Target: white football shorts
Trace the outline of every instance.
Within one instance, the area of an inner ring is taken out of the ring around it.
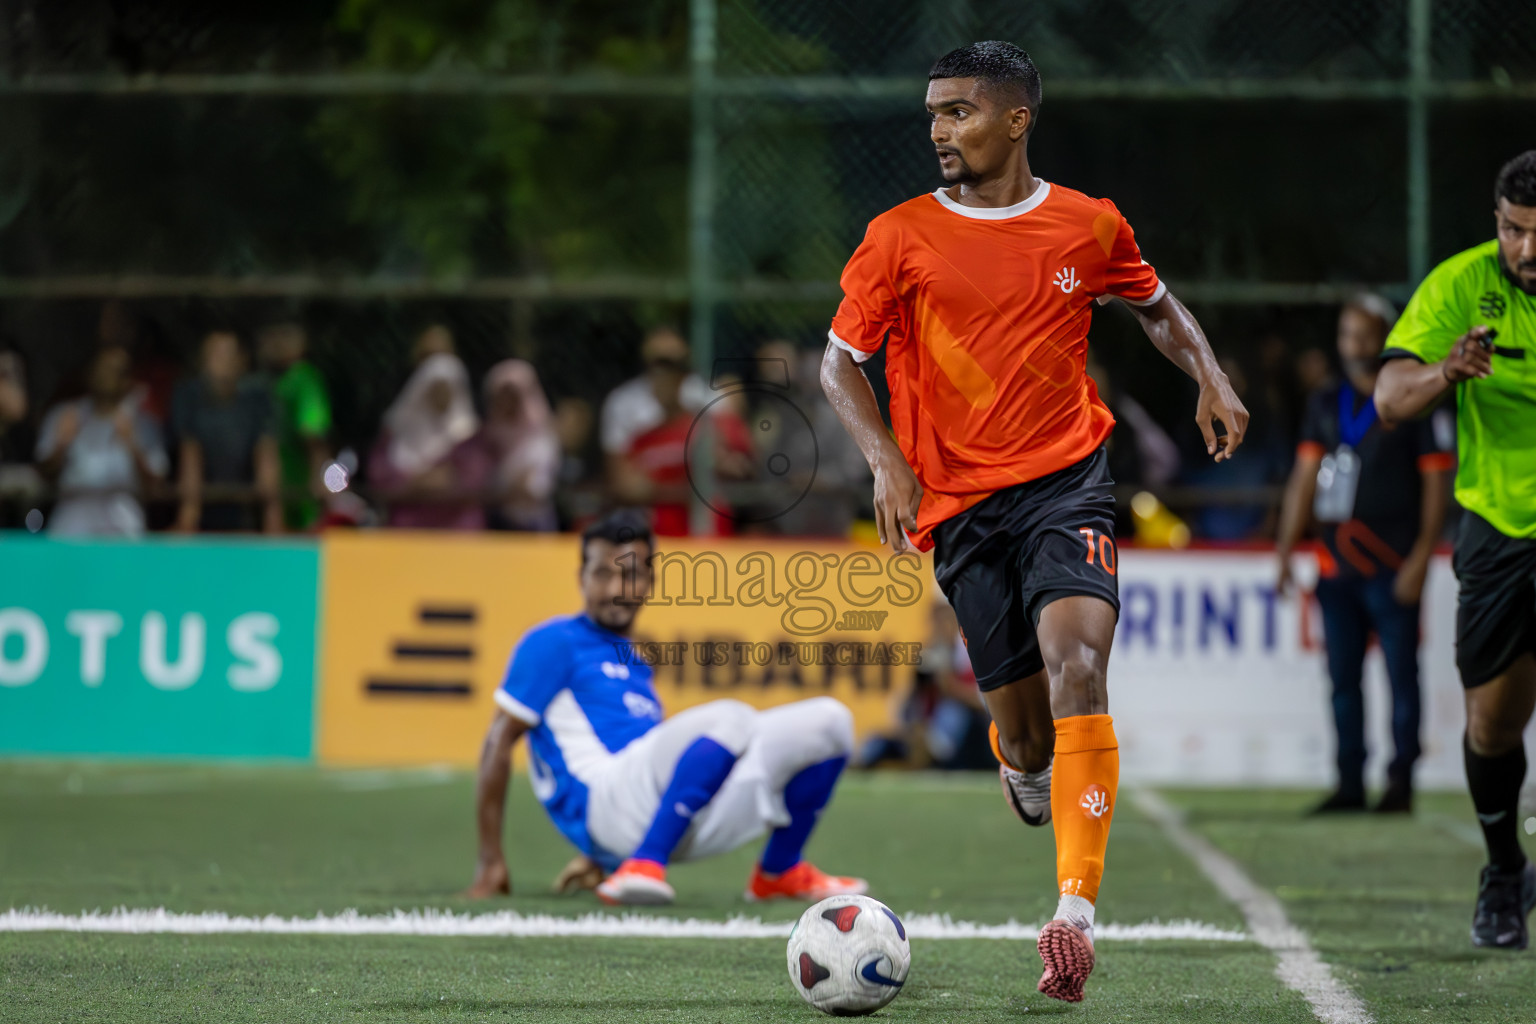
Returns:
[[[669,718],[613,756],[589,784],[588,833],[596,844],[622,857],[630,854],[640,843],[652,821],[680,757],[698,738],[711,738],[739,757],[719,792],[698,814],[673,854],[673,861],[703,858],[730,851],[790,822],[782,794],[788,781],[805,768],[836,757],[849,757],[854,747],[852,713],[839,701],[826,695],[759,711],[740,701],[720,700],[689,708]]]

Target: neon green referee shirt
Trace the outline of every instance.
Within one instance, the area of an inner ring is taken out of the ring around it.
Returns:
[[[1384,356],[1410,355],[1432,364],[1448,355],[1457,339],[1475,326],[1484,325],[1497,329],[1492,376],[1456,384],[1459,463],[1455,484],[1455,497],[1463,507],[1478,514],[1506,536],[1536,538],[1536,298],[1513,285],[1500,270],[1497,240],[1471,248],[1440,263],[1421,283],[1387,339]]]

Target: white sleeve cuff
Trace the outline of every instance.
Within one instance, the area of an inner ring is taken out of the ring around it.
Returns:
[[[872,353],[862,351],[854,347],[836,335],[833,331],[828,330],[828,340],[838,347],[848,352],[856,363],[861,363],[869,359]]]
[[[537,727],[540,723],[541,715],[514,698],[504,690],[499,687],[494,692],[494,699],[497,705],[508,714],[530,726]]]
[[[1151,296],[1142,300],[1137,300],[1111,293],[1102,296],[1097,300],[1102,304],[1106,303],[1111,298],[1119,298],[1133,306],[1144,307],[1157,303],[1166,295],[1168,290],[1165,283],[1159,280],[1156,288]]]

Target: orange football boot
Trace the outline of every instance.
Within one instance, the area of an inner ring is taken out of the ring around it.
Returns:
[[[749,903],[781,898],[807,902],[817,902],[828,897],[840,895],[862,895],[868,892],[868,884],[864,879],[829,875],[803,859],[776,877],[769,877],[762,870],[760,864],[755,866],[744,895]]]

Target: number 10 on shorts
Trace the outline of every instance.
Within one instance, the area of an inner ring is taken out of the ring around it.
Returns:
[[[1100,566],[1112,577],[1116,573],[1116,553],[1113,540],[1107,535],[1084,526],[1077,531],[1084,536],[1087,547],[1087,564],[1094,564],[1096,552]]]

